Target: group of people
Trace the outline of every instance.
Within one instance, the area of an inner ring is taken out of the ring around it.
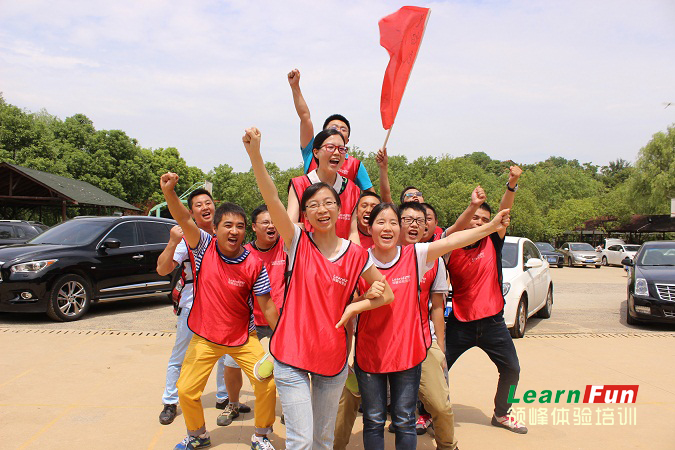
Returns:
[[[384,449],[385,420],[389,412],[397,449],[415,449],[418,431],[433,423],[437,448],[457,449],[447,372],[463,352],[478,345],[498,367],[499,375],[492,425],[523,434],[528,430],[509,414],[508,389],[517,385],[520,370],[515,347],[503,319],[501,252],[521,169],[512,165],[499,211],[493,216],[480,185],[473,191],[469,205],[450,228],[440,229],[435,210],[414,185],[404,189],[397,204],[393,203],[389,186],[387,150],[378,151],[380,195],[376,193],[363,163],[346,153],[352,127],[346,118],[336,114],[328,117],[317,135],[299,85],[300,71],[294,70],[287,74],[300,124],[300,143],[306,174],[290,180],[287,207],[281,202],[277,188],[267,171],[261,153],[261,132],[255,128],[246,129],[243,139],[264,204],[254,210],[250,217],[255,239],[244,246],[248,216],[240,206],[226,201],[216,208],[210,193],[204,189],[191,192],[186,209],[174,191],[179,175],[166,172],[159,181],[170,212],[178,223],[158,263],[157,272],[165,275],[180,266],[182,275],[174,292],[177,327],[176,340],[169,363],[160,422],[172,423],[180,403],[188,434],[175,450],[203,448],[211,445],[200,398],[213,367],[217,365],[217,408],[223,409],[216,422],[223,427],[251,408],[239,402],[243,370],[254,389],[254,431],[251,449],[274,449],[267,435],[273,431],[278,393],[286,429],[286,449],[344,449],[349,441],[360,405],[363,412],[363,444],[366,449]],[[452,286],[452,311],[445,317],[449,281]],[[353,366],[348,360],[353,350]]]

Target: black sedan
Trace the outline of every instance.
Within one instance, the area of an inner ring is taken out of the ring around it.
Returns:
[[[170,293],[172,288],[172,276],[159,276],[156,272],[157,259],[168,243],[170,230],[175,224],[174,220],[140,216],[119,217],[79,217],[53,227],[25,244],[12,245],[0,248],[0,312],[24,312],[47,313],[53,320],[64,321],[77,320],[84,316],[93,301],[147,296],[163,292]]]
[[[549,264],[551,266],[557,265],[561,269],[564,265],[564,258],[563,254],[555,250],[555,249],[551,244],[544,242],[536,242],[535,245],[539,250],[542,256]]]
[[[627,257],[621,263],[631,267],[627,296],[627,323],[633,325],[646,321],[675,323],[675,241],[652,241],[644,244],[636,255],[633,263]]]

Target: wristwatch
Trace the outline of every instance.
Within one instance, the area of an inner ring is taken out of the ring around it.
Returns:
[[[509,183],[507,180],[506,186],[507,190],[508,190],[515,193],[518,189],[518,184],[516,184],[514,188],[511,188]]]

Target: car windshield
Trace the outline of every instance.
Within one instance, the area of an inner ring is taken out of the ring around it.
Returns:
[[[45,244],[68,245],[86,245],[99,237],[102,232],[110,226],[110,222],[87,220],[72,220],[53,227],[29,241],[28,244]]]
[[[643,266],[675,266],[675,243],[664,243],[664,245],[655,246],[643,249],[640,254],[639,260],[637,264]]]
[[[518,262],[518,244],[514,243],[505,242],[502,251],[502,268],[513,268],[517,266]]]
[[[590,244],[586,243],[572,243],[574,244],[570,244],[570,250],[575,251],[595,251],[595,250]]]
[[[540,243],[536,243],[536,245],[539,249],[541,251],[547,251],[551,252],[555,251],[554,247],[550,244],[549,243],[545,243],[539,242]]]
[[[636,252],[639,250],[640,246],[641,245],[625,245],[624,247],[626,252]]]

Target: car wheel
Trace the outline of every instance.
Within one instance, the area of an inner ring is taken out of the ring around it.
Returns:
[[[552,308],[553,302],[553,290],[552,286],[549,286],[545,304],[542,309],[538,311],[537,316],[541,318],[547,319],[551,317]]]
[[[574,267],[574,265],[572,261],[572,258],[570,257],[568,257],[568,267]]]
[[[515,322],[513,327],[510,331],[513,338],[522,338],[525,333],[526,324],[527,320],[527,309],[525,297],[523,296],[520,300],[517,310]]]
[[[609,266],[608,261],[606,256],[603,256],[602,259],[602,265],[605,266]]]
[[[564,264],[560,263],[556,266],[559,268],[563,268],[564,266]]]
[[[52,287],[48,304],[47,315],[54,320],[59,321],[73,321],[82,318],[88,310],[91,303],[91,289],[88,282],[81,276],[73,274],[69,274],[61,277],[54,283]]]
[[[626,305],[627,303],[626,309],[626,313],[627,315],[626,320],[628,325],[638,325],[642,322],[634,318],[630,315],[630,308],[627,300]]]
[[[602,266],[600,265],[595,265],[595,268],[598,269]]]

